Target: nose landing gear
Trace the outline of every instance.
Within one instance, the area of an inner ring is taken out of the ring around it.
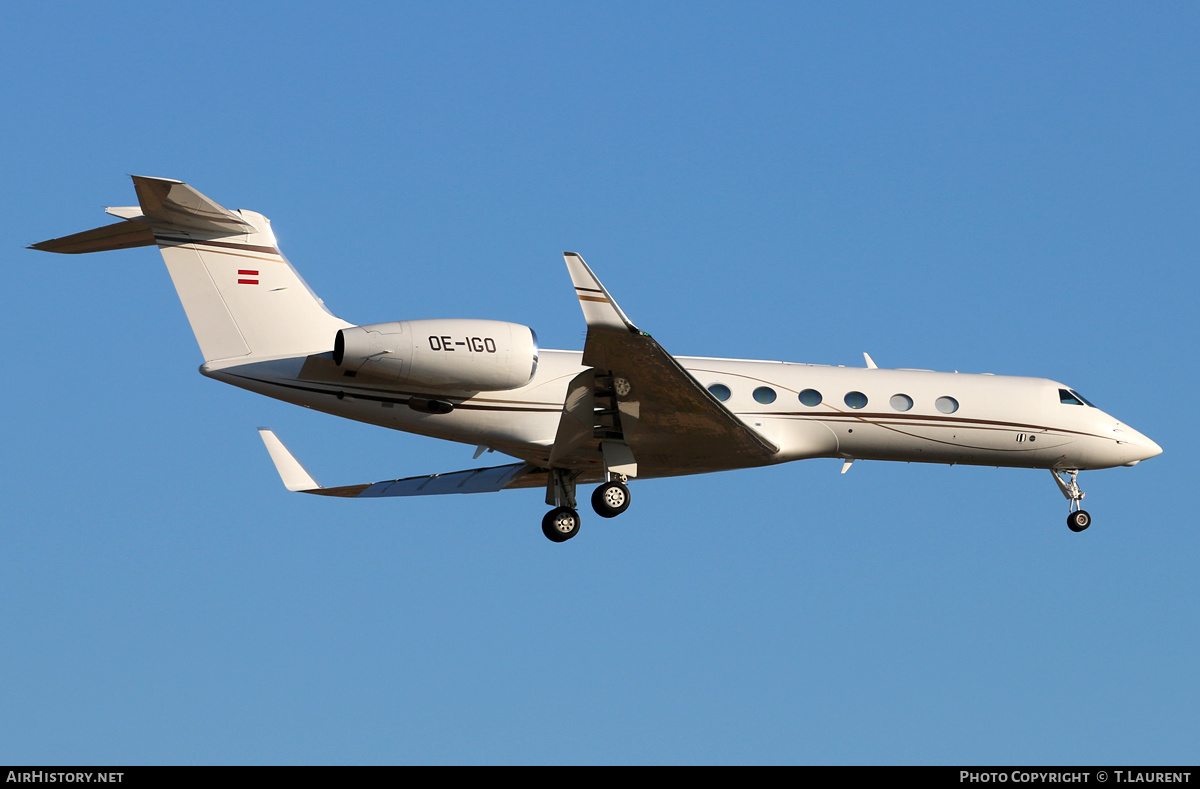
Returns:
[[[1070,509],[1067,521],[1068,527],[1074,532],[1080,532],[1088,528],[1091,524],[1090,514],[1080,508],[1080,503],[1086,494],[1081,490],[1077,483],[1078,470],[1065,470],[1051,469],[1054,479],[1060,490],[1070,503]]]

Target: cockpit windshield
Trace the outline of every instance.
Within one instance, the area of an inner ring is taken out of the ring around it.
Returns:
[[[1060,401],[1063,404],[1077,405],[1095,407],[1095,406],[1076,391],[1067,389],[1059,389]]]

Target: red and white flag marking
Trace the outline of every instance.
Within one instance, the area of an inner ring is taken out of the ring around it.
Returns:
[[[253,285],[259,284],[259,270],[238,270],[238,284]]]

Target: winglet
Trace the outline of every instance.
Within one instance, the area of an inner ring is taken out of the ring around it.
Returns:
[[[634,331],[638,330],[623,312],[579,254],[572,252],[564,252],[563,256],[576,291],[587,325],[591,327],[613,328]]]
[[[259,433],[268,451],[285,486],[289,491],[298,492],[310,492],[322,488],[296,459],[271,429],[265,428],[259,428]]]

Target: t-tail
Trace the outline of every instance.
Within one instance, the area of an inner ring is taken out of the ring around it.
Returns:
[[[107,208],[107,212],[123,220],[114,224],[35,244],[30,248],[52,252],[75,254],[158,245],[206,363],[228,360],[245,361],[330,352],[337,331],[352,325],[332,315],[280,252],[268,219],[254,211],[226,209],[181,181],[168,179],[132,176],[140,206]]]

